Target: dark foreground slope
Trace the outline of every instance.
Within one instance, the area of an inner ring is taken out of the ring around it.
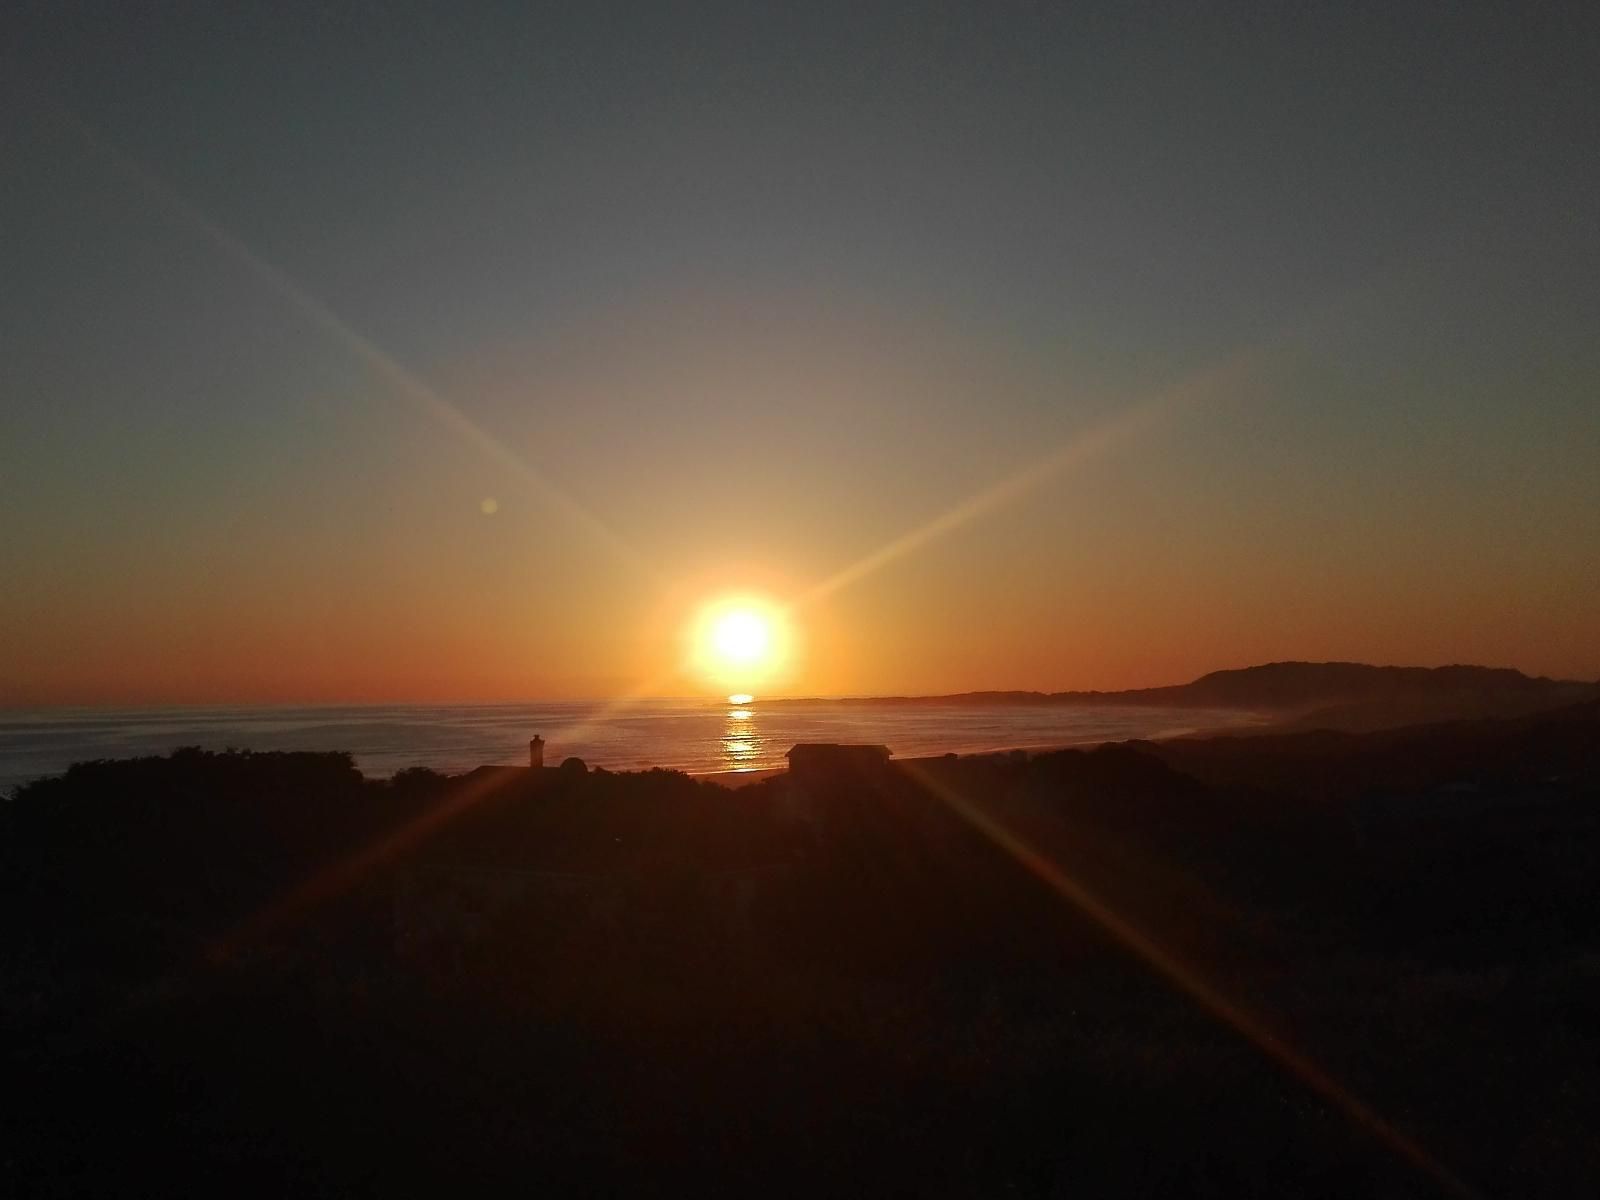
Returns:
[[[1473,723],[1370,737],[1232,739],[1019,757],[937,760],[729,791],[675,774],[492,770],[450,780],[414,771],[385,784],[362,779],[342,756],[205,754],[83,767],[25,790],[4,809],[6,1072],[17,1107],[2,1160],[9,1194],[243,1191],[274,1195],[526,1190],[574,1193],[1335,1196],[1440,1194],[1448,1185],[1256,1044],[1294,1047],[1441,1165],[1491,1195],[1593,1195],[1600,1169],[1588,1115],[1598,1110],[1600,958],[1600,738],[1592,705],[1533,720]],[[1255,1040],[1194,1001],[1225,995]]]

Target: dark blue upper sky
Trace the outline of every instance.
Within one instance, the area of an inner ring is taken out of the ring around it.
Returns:
[[[561,6],[231,5],[48,5],[11,40],[11,57],[58,100],[336,304],[370,312],[378,334],[453,346],[584,301],[604,304],[669,272],[863,289],[1062,337],[1084,321],[1142,344],[1252,337],[1284,314],[1402,263],[1460,263],[1474,247],[1545,273],[1593,241],[1596,25],[1575,6],[1167,6],[709,5]],[[24,176],[8,204],[59,205],[35,122],[16,114],[8,124]],[[426,299],[444,288],[465,302],[443,315]],[[48,261],[26,261],[28,282],[53,275]]]

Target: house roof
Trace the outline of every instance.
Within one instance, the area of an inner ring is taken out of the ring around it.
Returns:
[[[801,743],[797,743],[787,752],[786,757],[792,758],[796,756],[819,756],[878,757],[887,758],[893,753],[888,746],[877,744]]]

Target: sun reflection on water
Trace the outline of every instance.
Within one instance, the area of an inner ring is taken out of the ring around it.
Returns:
[[[752,709],[743,706],[753,698],[742,693],[728,698],[738,706],[730,708],[726,714],[726,722],[722,740],[723,769],[730,771],[745,771],[755,769],[759,759],[761,741],[755,730],[755,715]]]

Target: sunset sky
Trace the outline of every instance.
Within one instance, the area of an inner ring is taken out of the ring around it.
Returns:
[[[813,694],[1138,687],[1278,658],[1489,664],[1566,677],[1600,678],[1600,22],[1580,5],[1292,5],[1187,19],[1188,5],[474,6],[29,4],[5,19],[0,151],[0,704],[529,698],[691,693],[708,682],[684,666],[685,634],[707,603],[735,594],[792,606],[793,654],[777,690]]]

